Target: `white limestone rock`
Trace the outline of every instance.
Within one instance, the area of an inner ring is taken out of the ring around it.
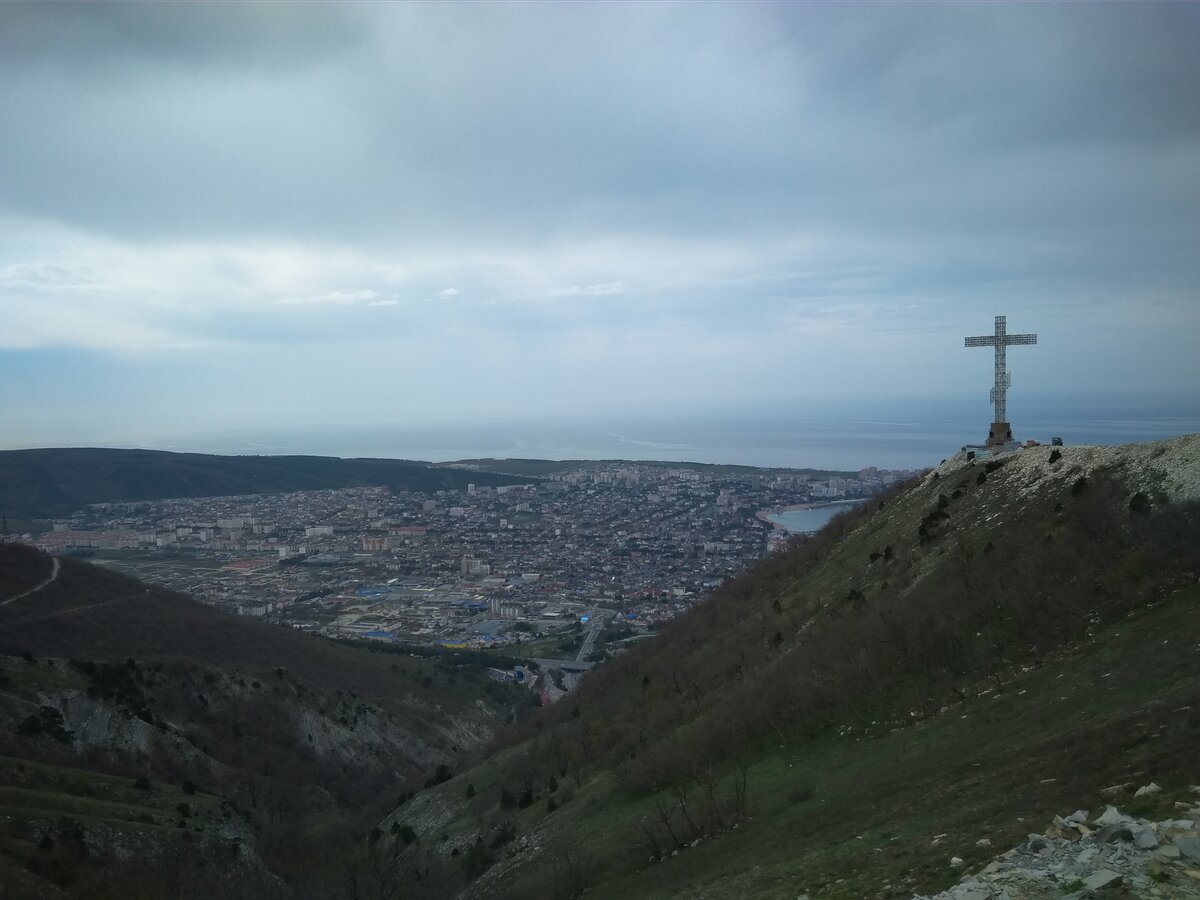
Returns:
[[[1084,886],[1085,890],[1094,892],[1118,887],[1122,884],[1123,878],[1121,874],[1108,869],[1100,869],[1084,880]]]

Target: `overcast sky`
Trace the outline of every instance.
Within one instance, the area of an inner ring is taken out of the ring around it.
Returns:
[[[464,421],[474,417],[714,410],[751,402],[978,393],[986,421],[991,351],[963,349],[963,336],[991,332],[993,315],[1007,314],[1011,331],[1039,333],[1039,345],[1009,352],[1015,391],[1166,390],[1200,383],[1200,4],[1107,4],[146,4],[0,4],[0,442],[4,447],[141,443],[214,428]]]

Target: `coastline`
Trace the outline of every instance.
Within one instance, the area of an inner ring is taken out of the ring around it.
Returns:
[[[759,510],[755,514],[756,518],[768,523],[775,529],[790,531],[785,525],[772,519],[771,517],[782,513],[825,508],[833,506],[854,504],[862,502],[868,498],[846,498],[842,499],[792,504]]]

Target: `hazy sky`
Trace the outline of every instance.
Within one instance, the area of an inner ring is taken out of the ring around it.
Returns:
[[[1040,346],[1013,349],[1014,390],[1175,389],[1200,384],[1200,4],[246,4],[72,4],[0,5],[0,445],[133,444],[213,428],[453,421],[479,416],[689,412],[763,401],[978,393],[985,421],[991,353],[962,348],[962,336],[990,332],[993,314],[1008,314],[1010,330],[1039,332]]]

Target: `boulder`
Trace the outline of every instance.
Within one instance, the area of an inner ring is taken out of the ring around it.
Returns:
[[[1152,782],[1137,789],[1134,794],[1135,798],[1158,793],[1161,792],[1162,788],[1154,782]]]
[[[1133,840],[1136,846],[1141,849],[1152,849],[1158,846],[1159,842],[1153,828],[1141,826],[1133,829]]]
[[[1032,833],[1027,836],[1027,849],[1032,852],[1037,852],[1051,848],[1051,841],[1045,836],[1040,834]]]
[[[1084,879],[1084,888],[1088,891],[1097,892],[1117,888],[1122,884],[1123,876],[1116,872],[1106,869],[1101,869]]]
[[[1194,837],[1173,837],[1173,843],[1185,858],[1192,861],[1200,861],[1200,838]]]
[[[1106,808],[1105,812],[1096,818],[1094,824],[1101,826],[1108,826],[1127,822],[1131,820],[1120,812],[1116,807],[1110,805]]]
[[[954,889],[951,894],[952,900],[991,900],[995,895],[990,891],[985,888],[974,886],[961,886]]]

